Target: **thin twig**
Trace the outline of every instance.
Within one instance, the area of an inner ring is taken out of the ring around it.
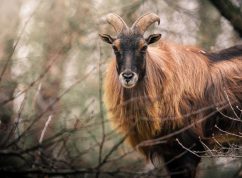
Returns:
[[[46,132],[48,126],[52,118],[52,116],[51,114],[48,118],[42,131],[41,134],[39,141],[40,145],[42,143],[44,136]]]

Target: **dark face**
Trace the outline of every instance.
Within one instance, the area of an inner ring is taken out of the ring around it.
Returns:
[[[146,57],[147,49],[148,45],[155,42],[160,39],[161,35],[159,34],[155,34],[151,35],[146,39],[144,39],[142,35],[130,32],[128,33],[124,33],[120,34],[117,38],[114,38],[110,36],[105,34],[101,35],[102,40],[112,45],[113,50],[116,56],[117,70],[119,76],[119,80],[123,87],[127,88],[131,88],[135,86],[139,80],[140,81],[143,78],[145,74],[146,62]]]

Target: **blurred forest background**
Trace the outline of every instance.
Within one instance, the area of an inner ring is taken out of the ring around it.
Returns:
[[[115,34],[112,28],[102,20],[107,13],[114,12],[122,16],[129,25],[138,17],[147,12],[154,12],[160,15],[161,24],[150,29],[147,33],[156,32],[162,33],[162,38],[181,44],[188,44],[200,46],[206,50],[217,50],[241,43],[242,29],[242,0],[227,0],[230,9],[224,9],[218,4],[227,1],[203,0],[182,0],[176,1],[160,0],[47,0],[1,0],[0,5],[0,154],[0,177],[55,177],[150,177],[167,176],[164,167],[152,170],[152,165],[147,165],[141,156],[124,143],[125,138],[117,134],[108,122],[102,100],[102,83],[106,64],[113,55],[110,47],[99,40],[98,33],[108,33]],[[241,157],[226,156],[220,157],[205,158],[199,168],[199,177],[203,178],[210,177],[216,178],[239,177],[242,169]]]

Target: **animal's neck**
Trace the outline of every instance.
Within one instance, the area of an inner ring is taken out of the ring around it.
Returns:
[[[132,121],[136,128],[138,132],[143,134],[145,133],[149,133],[149,138],[151,135],[155,135],[156,131],[161,129],[160,128],[160,109],[158,109],[158,103],[157,96],[151,95],[147,89],[145,85],[145,81],[141,81],[141,82],[137,84],[138,85],[131,89],[128,89],[122,88],[121,96],[121,100],[123,113],[125,113],[124,118],[126,118],[128,122]]]

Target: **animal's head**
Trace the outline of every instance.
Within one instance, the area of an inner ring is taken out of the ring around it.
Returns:
[[[160,23],[160,17],[153,13],[149,13],[142,16],[135,21],[131,28],[128,27],[121,17],[115,14],[108,14],[106,18],[107,22],[112,25],[118,35],[114,38],[107,34],[100,34],[101,39],[105,42],[111,44],[115,54],[116,58],[116,62],[117,66],[116,66],[120,81],[123,87],[130,88],[134,87],[137,83],[139,81],[143,78],[145,74],[146,62],[146,53],[148,45],[153,43],[159,40],[162,34],[151,34],[148,38],[144,38],[144,34],[147,29],[151,25],[156,22]]]

